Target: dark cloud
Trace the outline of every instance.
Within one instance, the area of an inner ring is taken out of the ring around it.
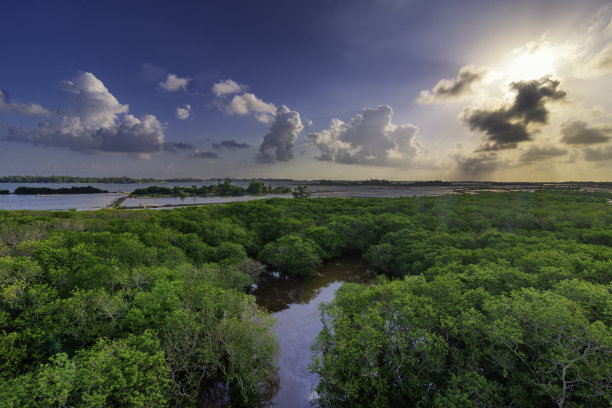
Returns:
[[[469,65],[461,68],[455,79],[442,79],[433,87],[431,91],[423,90],[415,102],[422,104],[429,104],[456,99],[461,96],[468,94],[472,92],[472,86],[485,78],[490,69],[486,67],[477,67]]]
[[[420,147],[415,138],[418,128],[410,124],[405,124],[400,126],[392,124],[393,109],[386,105],[373,109],[366,109],[346,123],[338,119],[333,119],[330,128],[314,134],[307,135],[322,154],[316,158],[322,161],[334,161],[339,163],[390,166],[399,166],[409,164],[416,155]]]
[[[485,132],[486,136],[485,138],[486,142],[478,150],[487,151],[516,148],[519,142],[530,140],[530,136],[526,126],[523,122],[514,123],[510,121],[505,108],[498,111],[493,111],[479,110],[469,111],[468,116],[463,118],[464,122],[467,122],[472,130],[478,129]]]
[[[551,146],[542,146],[532,145],[529,149],[522,153],[519,160],[524,163],[530,163],[534,162],[547,160],[552,158],[566,155],[568,151],[564,149]]]
[[[264,136],[264,139],[256,156],[256,161],[262,163],[272,163],[276,161],[288,161],[294,157],[294,152],[293,150],[297,136],[303,129],[303,126],[298,112],[291,110],[283,105],[277,109],[270,128],[270,133]]]
[[[7,140],[17,142],[23,142],[46,147],[59,147],[81,152],[141,153],[146,154],[160,152],[163,146],[163,127],[153,115],[145,115],[142,120],[128,114],[121,122],[113,126],[82,130],[73,128],[64,128],[60,125],[47,122],[40,123],[37,128],[32,130],[15,127],[10,127]]]
[[[163,145],[163,149],[166,151],[174,153],[178,152],[178,150],[190,150],[194,148],[192,144],[181,142],[165,142]]]
[[[37,116],[47,116],[51,114],[51,112],[42,106],[36,103],[30,104],[25,104],[15,103],[10,100],[10,96],[7,91],[0,89],[0,113],[4,113],[14,115]]]
[[[44,146],[60,147],[83,152],[118,152],[147,154],[161,151],[164,144],[164,128],[154,115],[145,115],[140,119],[128,113],[128,106],[120,104],[99,79],[90,73],[82,73],[70,81],[65,81],[61,84],[63,90],[72,94],[74,109],[65,111],[58,121],[47,121],[39,123],[35,129],[26,129],[15,127],[9,129],[8,140]]]
[[[591,162],[596,162],[605,161],[612,164],[612,146],[607,146],[602,148],[592,149],[584,149],[585,160]]]
[[[465,180],[485,180],[489,179],[490,173],[498,169],[502,164],[497,153],[488,151],[490,152],[478,152],[468,155],[462,154],[462,153],[451,155],[457,163],[457,170],[461,179]]]
[[[532,122],[545,124],[548,120],[548,111],[545,106],[545,100],[561,100],[565,98],[567,94],[564,90],[558,89],[560,81],[549,77],[545,77],[538,80],[522,81],[512,83],[510,88],[516,91],[516,95],[514,103],[508,112],[510,118],[520,118],[526,125]]]
[[[561,125],[562,142],[574,145],[588,145],[600,143],[604,143],[610,140],[612,135],[612,125],[598,126],[589,126],[585,121],[579,120],[568,120]]]
[[[201,151],[197,149],[189,156],[194,158],[211,159],[215,159],[219,158],[219,156],[216,152],[202,151]]]
[[[152,115],[145,115],[142,120],[138,119],[131,115],[127,115],[115,128],[103,128],[99,129],[96,135],[101,139],[97,149],[104,152],[151,153],[159,152],[162,148],[164,139],[163,128],[160,122]]]
[[[479,150],[488,151],[516,148],[519,143],[531,140],[529,125],[533,123],[545,125],[548,121],[548,111],[545,105],[547,101],[561,100],[565,98],[566,92],[558,88],[561,81],[546,77],[536,80],[513,82],[510,88],[517,93],[512,104],[499,107],[493,110],[466,109],[460,119],[473,130],[479,130],[485,132],[483,144]]]
[[[245,143],[241,143],[234,140],[225,140],[218,143],[214,143],[213,145],[213,149],[218,150],[228,149],[233,151],[239,149],[244,149],[252,147],[249,144]]]

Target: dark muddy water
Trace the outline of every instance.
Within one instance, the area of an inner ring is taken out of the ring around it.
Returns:
[[[322,326],[319,309],[320,303],[332,301],[336,291],[344,282],[367,283],[376,276],[361,258],[346,256],[326,262],[316,276],[301,280],[277,278],[272,275],[265,276],[254,293],[259,305],[272,312],[277,321],[274,329],[278,335],[280,350],[278,378],[278,391],[271,401],[271,407],[310,407],[316,396],[314,389],[318,382],[318,376],[309,372],[308,367],[311,360],[311,347]]]

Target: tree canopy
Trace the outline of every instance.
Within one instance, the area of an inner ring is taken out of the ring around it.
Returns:
[[[194,406],[221,389],[234,406],[255,406],[261,392],[276,375],[277,347],[272,328],[275,319],[257,306],[248,289],[265,267],[288,277],[313,275],[322,261],[345,254],[362,254],[381,276],[371,285],[345,284],[332,302],[322,308],[324,328],[315,344],[312,370],[321,376],[318,393],[322,407],[357,406],[451,406],[582,407],[611,406],[612,362],[612,214],[609,193],[548,192],[483,193],[471,195],[388,199],[270,199],[159,211],[102,210],[89,212],[0,211],[0,400],[3,406]]]

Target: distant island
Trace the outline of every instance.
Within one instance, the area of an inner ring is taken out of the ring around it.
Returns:
[[[205,185],[200,187],[194,186],[188,187],[176,186],[172,187],[154,186],[150,186],[145,188],[135,189],[130,195],[130,197],[157,196],[155,197],[177,197],[200,196],[239,196],[249,194],[253,195],[268,194],[291,194],[293,190],[289,187],[285,186],[278,187],[266,186],[263,182],[255,180],[251,180],[246,188],[231,184],[232,180],[228,178],[221,182],[220,180],[217,184]]]
[[[200,182],[204,181],[203,179],[191,178],[153,179],[155,178],[132,178],[123,176],[121,177],[85,177],[75,176],[53,175],[49,176],[31,175],[10,175],[8,176],[0,176],[0,183],[82,183],[105,184],[136,184],[162,182]]]
[[[95,187],[89,186],[75,186],[68,188],[64,187],[55,189],[46,187],[26,187],[22,186],[15,189],[14,194],[19,195],[62,195],[85,194],[90,194],[107,193],[108,191],[100,189]]]

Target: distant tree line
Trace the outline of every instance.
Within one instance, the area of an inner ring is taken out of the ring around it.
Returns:
[[[15,189],[14,194],[21,195],[60,195],[83,194],[91,194],[106,193],[109,191],[104,190],[91,186],[73,186],[69,188],[65,187],[60,188],[36,187],[32,187],[20,186]]]
[[[220,181],[216,184],[188,187],[176,186],[172,187],[152,186],[144,188],[136,189],[130,195],[134,197],[141,196],[167,196],[172,197],[205,196],[210,195],[219,196],[239,196],[248,194],[252,195],[269,194],[288,194],[292,192],[291,188],[286,186],[278,187],[266,186],[263,182],[255,180],[251,180],[247,188],[244,188],[233,184],[231,179],[227,178],[222,182]]]
[[[412,182],[400,181],[391,181],[383,179],[372,179],[368,180],[318,180],[314,182],[319,185],[332,186],[405,186],[411,187],[416,186],[452,186],[453,182],[446,182],[438,180],[426,181],[416,181]]]
[[[0,177],[0,183],[84,183],[107,184],[134,184],[160,182],[201,182],[201,179],[191,178],[178,178],[159,180],[161,179],[145,178],[132,178],[123,176],[121,177],[84,177],[76,176],[54,175],[50,176],[30,175],[10,175]]]
[[[5,195],[10,193],[10,191],[8,190],[0,190],[0,195]]]
[[[387,180],[372,179],[368,180],[324,180],[315,180],[316,184],[320,185],[333,186],[348,186],[352,185],[363,186],[389,186],[394,184],[398,184],[398,182],[394,182]]]

